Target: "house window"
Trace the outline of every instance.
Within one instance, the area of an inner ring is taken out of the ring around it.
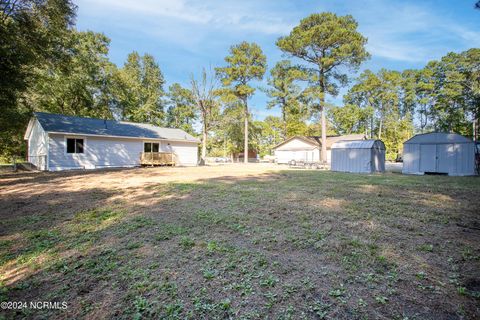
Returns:
[[[159,152],[159,143],[144,142],[144,152]]]
[[[84,153],[84,139],[67,138],[67,153]]]

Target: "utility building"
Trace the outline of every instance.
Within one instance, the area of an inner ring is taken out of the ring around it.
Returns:
[[[385,172],[385,146],[383,142],[379,140],[361,140],[359,141],[340,141],[333,144],[331,148],[332,152],[331,167],[332,172],[333,171],[360,173],[364,173]]]
[[[437,173],[446,174],[456,176],[475,175],[475,145],[473,141],[461,135],[452,133],[429,133],[425,134],[420,134],[415,136],[404,143],[403,154],[403,174],[414,174]]]

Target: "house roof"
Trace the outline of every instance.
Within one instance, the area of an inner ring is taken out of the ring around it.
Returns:
[[[70,116],[39,112],[35,112],[34,115],[44,130],[50,133],[59,133],[85,135],[118,137],[169,140],[192,142],[198,143],[199,140],[186,132],[180,129],[158,127],[150,124],[101,119]]]
[[[375,147],[379,149],[385,150],[385,146],[383,142],[380,140],[341,140],[343,141],[338,141],[334,143],[331,147],[331,149],[371,149]]]
[[[282,142],[273,148],[276,149],[282,146],[295,139],[299,139],[315,147],[321,147],[321,136],[294,136]],[[333,144],[338,141],[347,140],[365,140],[365,134],[351,134],[349,135],[343,135],[327,136],[327,141],[326,146],[329,150]]]

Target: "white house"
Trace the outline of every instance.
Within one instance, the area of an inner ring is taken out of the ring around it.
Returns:
[[[317,136],[295,136],[288,139],[274,147],[274,151],[276,162],[280,164],[286,164],[293,160],[296,161],[304,161],[319,162],[321,158],[320,156],[321,150],[321,137]],[[334,142],[345,140],[362,140],[366,138],[363,134],[353,134],[349,135],[327,136],[327,163],[331,163],[331,147]]]
[[[73,169],[88,169],[112,167],[130,167],[139,166],[142,154],[159,154],[164,152],[172,156],[176,165],[185,166],[196,166],[198,161],[198,146],[199,140],[182,130],[169,128],[163,128],[148,124],[69,116],[37,112],[30,121],[25,134],[24,139],[28,141],[28,161],[35,165],[39,170],[55,171]]]

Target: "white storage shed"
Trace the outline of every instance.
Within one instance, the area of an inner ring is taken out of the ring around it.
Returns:
[[[473,141],[461,135],[452,133],[428,133],[426,134],[420,134],[415,136],[404,143],[403,154],[403,174],[410,174],[440,173],[457,176],[471,175],[475,175],[475,145]]]
[[[385,172],[385,146],[383,142],[379,140],[364,140],[362,141],[340,141],[335,143],[331,146],[332,151],[331,170],[334,171],[360,173],[364,173]]]

